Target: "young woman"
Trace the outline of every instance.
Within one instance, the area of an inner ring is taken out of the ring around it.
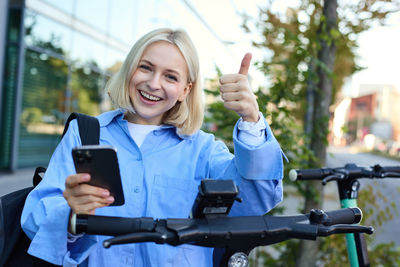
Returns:
[[[32,191],[26,202],[21,221],[23,229],[32,240],[29,250],[30,254],[55,264],[67,266],[187,266],[212,266],[212,249],[187,245],[177,247],[147,243],[116,246],[106,250],[102,246],[103,236],[83,235],[75,236],[68,233],[69,219],[72,213],[133,217],[174,218],[188,218],[201,179],[234,179],[239,188],[243,202],[234,204],[229,215],[263,215],[282,200],[282,178],[283,174],[282,151],[263,116],[259,111],[255,97],[249,85],[247,74],[252,54],[245,54],[238,74],[223,75],[220,79],[222,99],[226,108],[236,111],[241,116],[233,132],[235,155],[231,154],[223,143],[215,140],[214,136],[199,130],[203,120],[203,100],[200,82],[198,57],[192,41],[183,30],[159,29],[144,35],[132,48],[120,70],[109,81],[106,89],[118,109],[97,116],[100,123],[100,144],[116,146],[125,199],[125,205],[108,207],[114,200],[107,190],[85,184],[91,177],[87,174],[76,174],[70,149],[81,144],[76,122],[72,121],[67,133],[58,146],[53,155],[43,181]]]

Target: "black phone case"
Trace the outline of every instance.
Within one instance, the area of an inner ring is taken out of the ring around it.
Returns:
[[[119,206],[124,204],[124,197],[116,151],[113,147],[95,146],[87,146],[77,147],[72,150],[72,155],[77,173],[88,173],[92,176],[89,184],[107,189],[110,191],[110,195],[114,197],[114,202],[109,206]]]

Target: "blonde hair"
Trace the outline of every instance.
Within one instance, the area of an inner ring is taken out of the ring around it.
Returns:
[[[179,50],[183,56],[187,65],[188,71],[188,83],[192,83],[191,90],[183,102],[178,101],[174,107],[167,111],[163,119],[162,123],[172,125],[179,128],[179,133],[185,135],[190,135],[199,130],[202,124],[204,115],[204,108],[202,91],[200,81],[199,59],[195,48],[190,38],[186,32],[182,30],[174,30],[166,28],[162,28],[151,31],[139,39],[134,45],[127,56],[120,70],[112,76],[106,85],[106,90],[112,101],[118,107],[133,113],[135,112],[129,94],[129,82],[131,77],[138,66],[138,64],[146,48],[153,43],[161,41],[165,41],[175,45]]]

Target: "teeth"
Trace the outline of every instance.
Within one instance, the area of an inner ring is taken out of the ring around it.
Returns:
[[[161,98],[150,95],[142,91],[140,91],[140,94],[144,97],[148,99],[153,101],[157,101],[161,100]]]

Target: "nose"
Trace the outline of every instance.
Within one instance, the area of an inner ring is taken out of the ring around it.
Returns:
[[[151,77],[149,81],[148,80],[148,85],[151,90],[156,90],[161,89],[161,75],[157,73],[154,73]]]

